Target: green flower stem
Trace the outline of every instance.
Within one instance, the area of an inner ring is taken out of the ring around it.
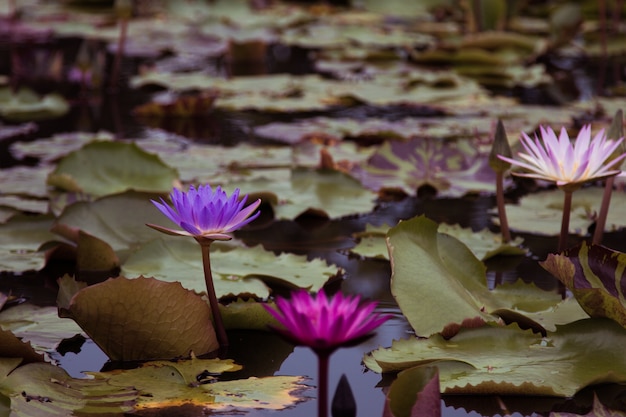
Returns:
[[[328,387],[329,365],[330,354],[323,352],[316,352],[318,357],[318,417],[328,417],[328,408],[329,404],[328,399]]]
[[[609,207],[614,183],[614,176],[607,178],[605,185],[600,211],[596,220],[596,225],[592,241],[593,244],[597,245],[601,244],[608,214]]]
[[[503,243],[507,243],[511,241],[511,237],[507,219],[506,212],[504,197],[504,172],[499,170],[496,173],[496,198],[499,218],[501,234],[502,234]]]
[[[120,73],[121,63],[123,53],[126,41],[128,24],[128,18],[122,18],[120,21],[120,31],[116,53],[114,59],[113,68],[110,80],[109,81],[109,87],[112,89],[116,89]]]
[[[562,223],[558,246],[558,251],[563,252],[567,247],[567,243],[569,231],[570,215],[571,214],[572,198],[573,191],[564,190],[564,198],[562,219]]]
[[[210,247],[213,240],[203,239],[197,239],[201,246],[206,287],[212,313],[216,333],[220,349],[225,349],[228,345],[228,338],[224,327],[214,286],[213,281],[210,262]]]

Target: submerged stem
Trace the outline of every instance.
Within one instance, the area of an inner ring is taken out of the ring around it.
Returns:
[[[567,247],[567,242],[569,230],[570,216],[571,209],[572,203],[572,196],[573,192],[571,191],[564,190],[564,198],[562,220],[561,231],[559,239],[558,248],[558,252],[563,252]]]
[[[215,329],[220,349],[225,349],[228,345],[228,340],[219,308],[219,304],[217,299],[212,277],[210,261],[210,247],[213,240],[202,239],[204,240],[197,239],[201,247],[205,280],[207,291],[215,327]]]
[[[329,364],[329,359],[330,355],[325,352],[316,352],[318,357],[318,417],[328,417],[328,386]]]
[[[598,216],[596,220],[596,225],[592,241],[592,243],[597,245],[601,244],[608,214],[609,207],[614,183],[614,176],[610,177],[606,180],[601,206]]]
[[[504,171],[496,171],[496,196],[500,227],[503,243],[507,243],[511,241],[511,237],[507,218],[504,197]]]

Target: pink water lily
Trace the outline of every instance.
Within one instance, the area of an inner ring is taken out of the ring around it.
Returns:
[[[227,234],[238,229],[254,220],[261,212],[253,213],[260,206],[261,200],[258,200],[244,208],[247,199],[247,195],[239,199],[240,190],[236,188],[230,197],[218,186],[214,190],[208,185],[200,185],[197,189],[192,185],[186,193],[175,188],[170,195],[173,206],[168,205],[162,198],[160,202],[152,200],[153,204],[168,218],[184,230],[179,230],[152,224],[147,225],[157,230],[172,235],[189,236],[214,240],[227,240],[232,237]]]
[[[322,290],[316,295],[312,295],[304,290],[293,292],[291,299],[277,298],[275,309],[264,304],[265,309],[272,314],[283,327],[273,328],[287,339],[298,345],[308,346],[318,353],[329,353],[337,348],[357,341],[367,335],[392,316],[374,313],[377,302],[369,302],[361,303],[359,296],[344,295],[340,293],[328,298]]]
[[[603,129],[591,139],[591,125],[586,125],[580,130],[575,143],[571,142],[566,129],[562,128],[558,137],[550,127],[540,126],[541,142],[536,135],[534,140],[523,132],[521,142],[527,153],[519,153],[519,160],[498,155],[499,158],[528,171],[527,173],[514,173],[515,175],[528,177],[555,182],[560,187],[576,188],[586,182],[608,177],[619,174],[620,170],[614,168],[626,157],[626,153],[611,158],[623,139],[615,140],[608,139]]]

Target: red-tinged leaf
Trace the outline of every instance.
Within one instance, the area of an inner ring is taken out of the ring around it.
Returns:
[[[560,254],[550,254],[541,265],[563,283],[572,293],[583,309],[592,317],[607,317],[626,327],[626,254],[597,245],[589,245],[583,243]]]
[[[406,370],[399,373],[397,379],[391,384],[389,392],[386,399],[383,417],[437,417],[441,416],[441,402],[438,371],[436,367],[428,366],[418,366]]]

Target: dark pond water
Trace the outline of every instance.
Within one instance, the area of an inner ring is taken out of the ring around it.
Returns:
[[[386,261],[363,259],[350,255],[347,250],[355,244],[351,233],[364,230],[366,224],[395,224],[398,220],[424,214],[438,222],[455,223],[478,230],[492,226],[490,210],[494,207],[494,197],[473,195],[460,199],[437,199],[424,190],[419,197],[387,202],[381,201],[375,212],[362,216],[331,220],[307,217],[292,221],[257,221],[251,227],[235,234],[249,244],[262,243],[268,250],[289,252],[324,258],[346,270],[341,290],[380,301],[381,310],[393,313],[394,318],[381,327],[374,337],[358,346],[339,350],[331,357],[330,384],[332,391],[343,373],[347,376],[357,402],[358,417],[381,416],[385,397],[382,389],[392,381],[365,369],[361,363],[362,355],[380,346],[389,346],[392,340],[408,337],[412,331],[399,311],[389,291],[390,266]],[[96,100],[80,102],[75,91],[66,90],[76,98],[71,113],[58,121],[41,123],[37,132],[25,137],[31,139],[47,137],[56,132],[109,130],[121,138],[144,138],[155,132],[131,116],[131,108],[147,100],[148,92],[128,90],[123,83],[117,92],[104,94]],[[315,355],[306,348],[293,348],[271,333],[238,331],[230,333],[231,347],[228,355],[244,366],[243,370],[228,377],[234,378],[270,375],[305,375],[315,385],[317,365]],[[448,397],[443,398],[444,417],[505,415],[507,409],[514,415],[541,415],[553,408],[580,410],[579,406],[565,400],[555,399],[480,397]],[[294,119],[305,115],[276,116],[251,112],[228,113],[217,111],[192,124],[193,140],[209,143],[221,143],[228,146],[244,141],[255,143],[262,140],[250,135],[251,127],[272,121]],[[490,286],[500,282],[512,282],[522,276],[547,290],[555,290],[556,282],[536,263],[556,247],[556,239],[524,234],[525,243],[532,251],[533,256],[499,258],[488,262]],[[6,274],[0,275],[0,290],[21,294],[40,304],[53,304],[56,296],[54,281],[68,265],[54,265],[38,274],[27,274],[17,277]],[[57,354],[56,359],[72,376],[81,377],[81,371],[98,371],[105,365],[107,359],[93,343],[87,340],[76,354],[70,351]],[[329,115],[340,117],[399,117],[415,109],[359,107],[337,108]],[[264,71],[303,73],[313,70],[304,50],[293,50],[290,66],[270,60]],[[308,400],[291,409],[278,412],[253,411],[247,415],[270,416],[311,416],[316,414],[316,401]],[[572,71],[582,97],[595,87],[590,74],[595,72],[587,66]],[[504,93],[522,97],[525,102],[553,101],[547,92],[533,90],[515,90]],[[625,233],[612,233],[605,236],[605,243],[614,249],[626,250]],[[0,73],[11,74],[7,45],[0,45]],[[16,164],[8,152],[9,140],[0,144],[0,165],[4,167]],[[75,53],[77,39],[65,39],[62,44],[68,54]],[[65,87],[31,80],[42,91]],[[136,62],[127,61],[124,68],[126,76],[136,71]],[[227,69],[236,74],[255,72],[251,67]],[[609,387],[606,395],[618,398],[624,395]],[[581,404],[589,403],[589,392],[581,394]],[[316,390],[312,389],[306,394],[314,398]]]

